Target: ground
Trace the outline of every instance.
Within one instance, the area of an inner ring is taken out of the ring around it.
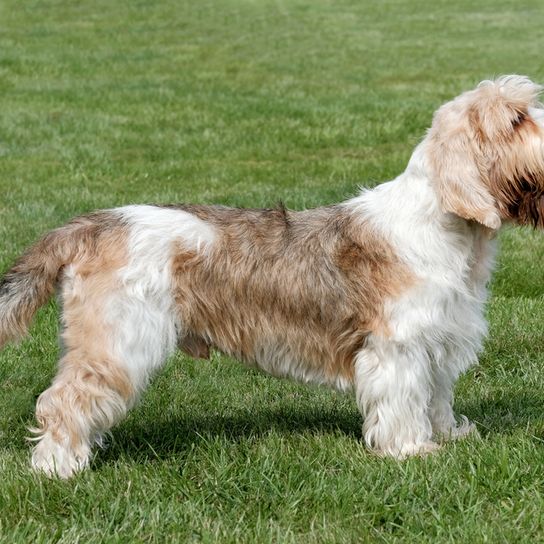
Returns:
[[[271,207],[280,200],[295,210],[339,201],[400,173],[439,105],[481,80],[505,73],[522,73],[543,82],[544,12],[539,1],[331,0],[119,1],[4,0],[0,5],[0,267],[4,271],[18,254],[40,234],[85,211],[130,203],[189,202]],[[274,379],[247,369],[216,353],[210,361],[194,361],[180,354],[170,360],[138,407],[113,432],[107,449],[97,455],[92,468],[69,482],[47,480],[29,472],[29,445],[25,440],[36,397],[51,381],[57,356],[57,310],[53,302],[40,311],[29,339],[0,353],[0,542],[279,542],[283,543],[380,542],[544,542],[544,326],[544,236],[527,229],[506,229],[501,235],[502,248],[488,311],[491,335],[479,365],[461,380],[456,392],[456,409],[475,421],[482,436],[446,446],[433,456],[400,462],[372,457],[361,444],[361,420],[351,396]]]

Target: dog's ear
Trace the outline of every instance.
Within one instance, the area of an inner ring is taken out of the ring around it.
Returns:
[[[528,107],[536,101],[540,88],[527,78],[520,76],[507,76],[494,81],[484,81],[474,90],[463,94],[453,101],[444,105],[436,112],[428,139],[428,157],[434,184],[444,211],[453,213],[468,220],[472,220],[495,230],[501,226],[501,213],[490,187],[489,172],[494,161],[500,160],[496,151],[504,148],[528,116]]]
[[[433,181],[443,211],[452,213],[465,219],[475,221],[491,229],[496,230],[501,226],[501,219],[494,199],[483,182],[478,164],[477,154],[474,148],[475,144],[468,131],[468,125],[457,130],[441,131],[440,127],[445,124],[442,119],[446,113],[439,110],[436,115],[430,134],[428,153],[432,174]]]

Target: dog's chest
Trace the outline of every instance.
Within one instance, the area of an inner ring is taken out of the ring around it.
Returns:
[[[408,345],[424,345],[432,358],[439,359],[447,352],[453,350],[460,353],[459,357],[463,366],[470,364],[480,350],[483,339],[488,329],[484,315],[484,307],[487,297],[487,284],[491,276],[496,243],[485,236],[485,232],[478,230],[467,234],[465,244],[445,245],[440,249],[444,258],[422,264],[417,271],[419,281],[408,293],[396,300],[389,301],[388,314],[392,340]]]

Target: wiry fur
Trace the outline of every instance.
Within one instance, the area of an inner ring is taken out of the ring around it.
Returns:
[[[437,447],[436,437],[461,437],[474,427],[453,413],[453,387],[460,373],[476,361],[487,328],[483,312],[494,256],[496,230],[507,220],[540,227],[544,222],[544,112],[536,102],[540,88],[525,77],[509,76],[479,86],[438,109],[427,137],[416,149],[404,174],[343,204],[306,211],[232,209],[218,206],[131,206],[82,217],[47,235],[21,257],[0,283],[0,343],[21,336],[35,311],[59,286],[62,314],[64,352],[54,384],[39,397],[33,467],[66,478],[88,464],[92,444],[127,412],[165,359],[178,347],[197,357],[207,357],[212,346],[273,374],[354,390],[364,419],[363,432],[367,445],[378,453],[400,457],[432,451]]]
[[[107,244],[114,236],[114,231],[119,222],[107,212],[98,212],[88,216],[77,218],[65,226],[52,231],[26,251],[0,281],[0,347],[10,340],[14,340],[26,334],[27,327],[37,309],[49,299],[54,292],[60,271],[70,262],[84,258],[88,260],[99,259],[104,250],[100,242],[105,239]]]
[[[273,210],[238,210],[220,207],[193,207],[186,208],[215,228],[218,241],[205,253],[188,251],[182,243],[173,260],[173,290],[181,325],[180,344],[184,347],[184,335],[188,334],[193,343],[198,339],[202,345],[210,345],[278,376],[292,376],[302,380],[329,383],[343,389],[349,388],[353,380],[353,359],[371,332],[384,333],[387,326],[383,314],[383,300],[408,288],[413,280],[409,271],[385,240],[344,206],[334,206],[301,212],[290,212],[281,208]]]

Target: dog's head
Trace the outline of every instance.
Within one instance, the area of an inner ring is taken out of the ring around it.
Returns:
[[[443,106],[436,112],[427,139],[427,155],[432,179],[444,211],[453,213],[465,219],[476,221],[492,229],[498,229],[503,221],[508,220],[537,227],[544,227],[544,113],[537,101],[542,88],[524,76],[503,76],[495,81],[484,81],[475,89],[465,93]]]

